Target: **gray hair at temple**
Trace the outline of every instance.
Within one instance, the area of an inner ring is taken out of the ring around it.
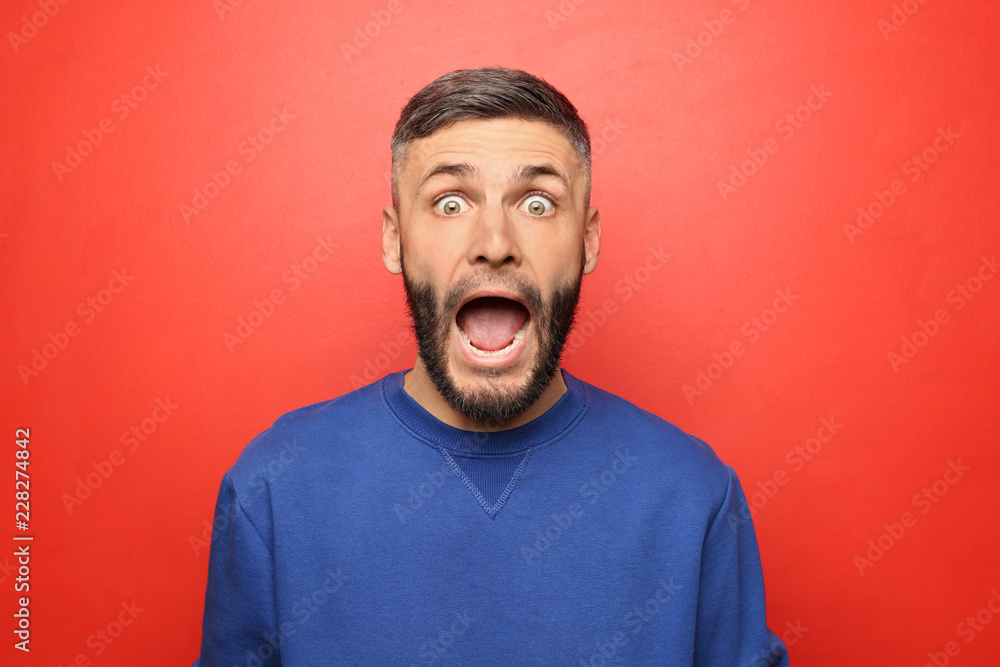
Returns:
[[[438,130],[463,120],[516,118],[524,120],[546,122],[560,130],[570,142],[586,176],[585,208],[589,207],[591,184],[591,145],[587,126],[567,97],[543,80],[520,70],[496,67],[452,71],[434,80],[413,96],[402,110],[391,139],[392,159],[391,189],[393,206],[398,211],[398,177],[406,156],[406,149],[412,141],[429,136]]]

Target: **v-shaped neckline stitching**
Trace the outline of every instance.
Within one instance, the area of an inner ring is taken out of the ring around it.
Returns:
[[[495,503],[491,506],[476,486],[461,467],[457,463],[447,448],[437,444],[436,448],[451,468],[459,477],[465,486],[472,492],[478,503],[491,519],[495,519],[497,514],[503,507],[519,481],[528,462],[536,447],[529,447],[504,490]]]

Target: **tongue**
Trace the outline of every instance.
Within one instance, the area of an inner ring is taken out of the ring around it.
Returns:
[[[528,313],[522,305],[514,301],[500,297],[482,297],[473,300],[464,306],[457,315],[457,324],[466,334],[473,345],[482,351],[494,351],[502,349],[511,343],[516,333],[527,319]]]

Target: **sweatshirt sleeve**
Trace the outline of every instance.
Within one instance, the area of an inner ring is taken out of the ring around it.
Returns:
[[[738,666],[743,667],[788,667],[789,662],[785,645],[766,625],[764,584],[757,542],[747,503],[735,471],[727,465],[729,485],[723,502],[707,532],[703,548],[697,614],[694,667]]]
[[[230,475],[226,473],[223,478],[217,501],[211,541],[208,580],[205,601],[200,658],[194,662],[194,667],[229,667],[235,664],[250,664],[272,667],[280,666],[279,646],[281,642],[276,629],[275,592],[273,573],[273,555],[268,543],[249,519],[238,498]]]

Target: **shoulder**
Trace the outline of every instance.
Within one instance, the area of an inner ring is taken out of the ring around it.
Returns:
[[[319,470],[318,466],[329,465],[342,450],[343,443],[356,443],[366,439],[365,432],[369,431],[376,411],[385,409],[381,394],[381,379],[370,384],[329,400],[305,406],[281,415],[272,425],[252,439],[245,447],[228,472],[238,495],[243,495],[250,489],[268,486],[280,477],[289,478],[292,470],[301,474]]]
[[[599,438],[615,445],[611,449],[627,450],[644,480],[645,488],[657,488],[666,493],[679,493],[718,508],[729,492],[735,473],[704,440],[683,430],[659,415],[639,407],[629,400],[586,382],[580,381],[587,396],[588,409],[586,426]]]

